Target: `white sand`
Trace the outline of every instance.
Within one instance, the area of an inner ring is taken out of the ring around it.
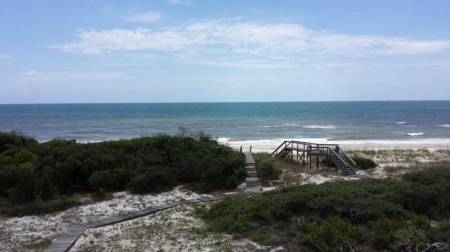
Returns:
[[[358,150],[373,149],[377,150],[380,149],[450,149],[450,139],[436,139],[414,140],[391,141],[379,140],[363,141],[365,140],[339,141],[331,141],[325,138],[313,139],[284,139],[262,140],[236,141],[231,141],[226,138],[219,138],[217,142],[232,147],[233,149],[240,150],[241,146],[244,152],[249,152],[251,147],[251,152],[272,152],[285,141],[289,141],[293,140],[321,144],[338,144],[343,149],[356,149]]]
[[[252,242],[247,239],[235,240],[230,235],[210,233],[206,231],[204,222],[194,215],[194,205],[183,205],[134,220],[125,222],[115,225],[88,230],[79,239],[71,251],[97,251],[103,249],[110,251],[225,251],[256,251],[264,248],[269,249]]]
[[[174,190],[155,195],[132,195],[125,192],[114,193],[112,199],[103,202],[75,207],[59,213],[40,216],[27,216],[19,218],[9,218],[1,217],[0,222],[0,251],[28,251],[27,246],[32,246],[37,243],[44,242],[49,242],[61,234],[67,229],[77,224],[93,221],[149,207],[177,201],[204,197],[208,197],[211,195],[200,195],[177,187]]]

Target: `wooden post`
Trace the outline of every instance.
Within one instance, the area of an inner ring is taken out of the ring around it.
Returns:
[[[319,170],[319,156],[316,156],[316,169]]]
[[[250,154],[252,151],[252,146],[250,146]]]
[[[242,146],[240,146],[240,151],[242,154]]]

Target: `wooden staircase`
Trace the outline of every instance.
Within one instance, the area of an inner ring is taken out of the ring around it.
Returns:
[[[344,175],[352,176],[356,174],[355,169],[356,164],[339,146],[335,144],[320,144],[298,141],[284,141],[271,155],[276,155],[276,157],[284,159],[291,161],[294,161],[295,151],[297,156],[296,162],[305,161],[304,158],[308,156],[311,160],[312,155],[318,158],[320,156],[329,157],[331,161],[335,164],[338,170],[341,170]]]
[[[333,150],[331,150],[331,154],[330,157],[331,161],[335,164],[337,168],[341,170],[344,175],[352,175],[356,174],[355,169],[355,164],[353,164],[353,166],[337,153]],[[341,153],[346,153],[341,150],[340,152]],[[349,156],[348,159],[349,159],[354,162]]]

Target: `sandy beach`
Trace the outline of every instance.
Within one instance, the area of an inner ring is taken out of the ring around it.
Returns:
[[[219,138],[217,142],[232,147],[233,149],[240,150],[241,146],[244,152],[255,152],[273,152],[284,141],[300,141],[321,144],[338,144],[343,150],[382,150],[405,149],[427,149],[431,150],[444,149],[450,149],[450,139],[433,139],[418,141],[407,140],[399,141],[377,140],[370,140],[364,141],[360,140],[350,141],[331,141],[324,138],[322,139],[284,139],[262,140],[236,141],[231,141],[225,138]]]

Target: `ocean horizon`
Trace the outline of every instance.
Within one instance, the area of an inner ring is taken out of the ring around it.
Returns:
[[[359,144],[366,143],[411,143],[436,144],[444,147],[450,145],[450,101],[318,101],[314,102],[242,102],[186,103],[107,103],[45,104],[0,104],[0,132],[17,132],[43,142],[55,139],[74,139],[78,142],[92,142],[135,138],[163,133],[173,135],[178,133],[180,128],[185,128],[192,132],[202,131],[225,144],[236,145],[250,143],[262,145],[269,142],[279,142],[285,139],[298,139],[311,142]]]

